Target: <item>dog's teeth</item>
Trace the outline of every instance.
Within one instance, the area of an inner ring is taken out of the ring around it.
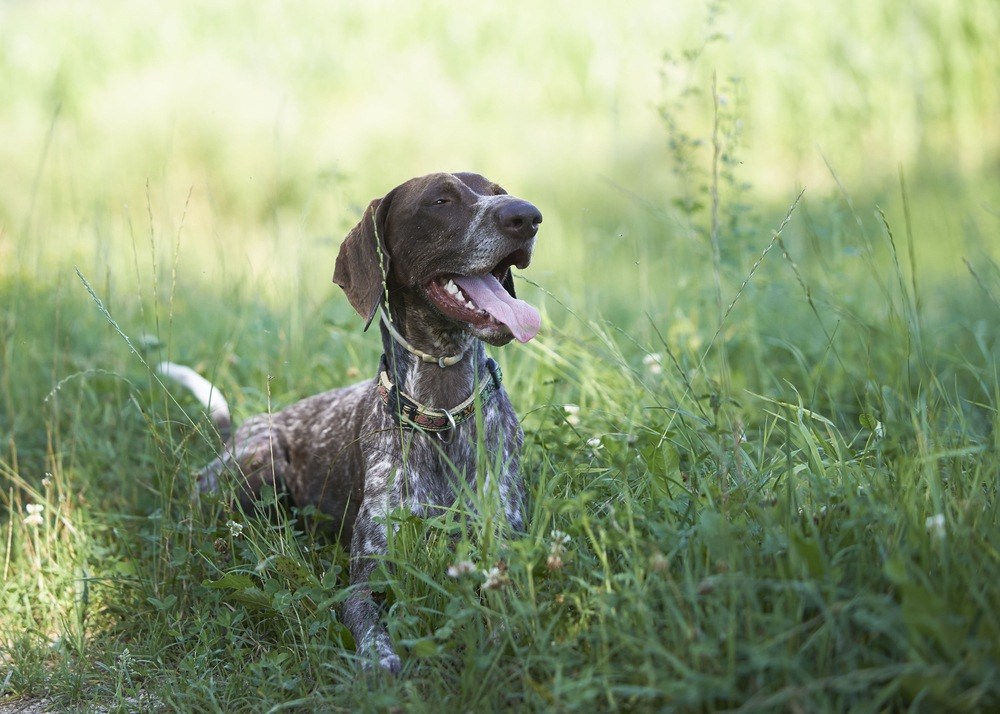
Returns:
[[[455,282],[450,278],[443,286],[446,292],[452,296],[458,303],[474,310],[479,308],[468,298],[464,294]]]
[[[444,286],[446,291],[461,303],[465,303],[466,298],[457,285],[450,279]]]

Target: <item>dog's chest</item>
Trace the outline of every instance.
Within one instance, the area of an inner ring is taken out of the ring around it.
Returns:
[[[485,409],[482,414],[480,423],[473,419],[459,425],[448,440],[432,434],[409,432],[404,436],[402,474],[394,494],[397,505],[404,505],[415,514],[424,516],[453,505],[461,493],[472,494],[485,490],[497,497],[492,485],[498,483],[506,484],[511,478],[510,470],[515,466],[510,457],[511,451],[518,447],[519,434],[510,430],[510,426],[497,409]],[[506,485],[502,490],[506,496]]]

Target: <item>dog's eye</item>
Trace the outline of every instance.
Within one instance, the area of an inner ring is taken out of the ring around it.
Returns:
[[[435,200],[432,205],[444,205],[450,203],[451,199],[446,197],[442,197]]]

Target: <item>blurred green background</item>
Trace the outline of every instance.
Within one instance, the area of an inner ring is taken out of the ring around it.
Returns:
[[[899,173],[907,178],[914,221],[924,228],[916,258],[931,270],[953,275],[966,270],[958,256],[979,249],[996,256],[995,240],[968,247],[962,234],[971,222],[994,234],[1000,202],[1000,53],[1000,6],[991,0],[806,3],[782,2],[514,2],[460,6],[445,2],[200,3],[7,1],[0,5],[0,253],[3,274],[40,284],[76,279],[69,266],[77,265],[96,284],[131,286],[157,251],[161,268],[177,261],[180,280],[203,285],[239,282],[254,294],[278,296],[295,290],[325,300],[337,242],[370,200],[410,176],[440,170],[478,170],[539,205],[547,217],[532,277],[570,304],[617,320],[646,311],[668,314],[686,286],[707,279],[690,259],[708,255],[692,229],[692,210],[678,200],[701,194],[711,168],[713,124],[733,179],[720,196],[724,212],[739,202],[776,224],[802,186],[809,202],[835,193],[838,179],[867,222],[877,201],[900,228]],[[763,250],[770,235],[743,236],[750,252]],[[722,246],[741,240],[722,230]]]

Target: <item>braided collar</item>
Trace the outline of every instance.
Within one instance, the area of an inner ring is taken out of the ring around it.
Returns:
[[[443,369],[459,362],[464,355],[465,350],[455,355],[447,356],[435,356],[413,347],[399,332],[390,320],[385,308],[380,308],[381,316],[381,320],[395,341],[416,357],[420,358],[423,362],[436,364]]]
[[[486,365],[492,379],[484,380],[477,389],[462,403],[451,409],[436,409],[421,404],[398,388],[391,380],[385,354],[381,359],[377,390],[381,400],[389,409],[398,425],[432,433],[443,434],[452,430],[474,415],[477,395],[484,406],[490,397],[501,389],[502,375],[499,365],[491,358],[487,359]]]

